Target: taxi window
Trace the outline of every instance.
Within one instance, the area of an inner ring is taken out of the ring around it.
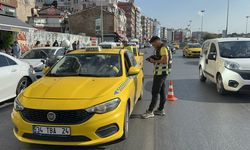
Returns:
[[[137,48],[135,47],[134,46],[133,51],[134,55],[137,56]]]
[[[137,64],[136,60],[135,59],[134,54],[131,52],[127,52],[128,57],[131,65],[134,66],[138,65]]]

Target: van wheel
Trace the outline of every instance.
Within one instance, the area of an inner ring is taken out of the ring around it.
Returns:
[[[23,77],[19,82],[16,90],[16,95],[17,95],[23,91],[23,90],[29,86],[30,82],[28,78],[27,77]]]
[[[205,82],[206,81],[206,77],[204,75],[201,67],[199,67],[199,74],[200,80],[201,82]]]
[[[121,138],[123,140],[127,139],[128,138],[129,124],[129,106],[127,103],[127,106],[124,118],[124,122],[123,135]]]
[[[221,95],[225,95],[226,94],[226,90],[224,88],[223,81],[221,76],[220,73],[217,77],[217,84],[216,82],[217,92]]]

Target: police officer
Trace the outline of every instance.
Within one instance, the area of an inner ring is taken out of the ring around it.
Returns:
[[[165,116],[164,107],[166,100],[166,90],[165,92],[166,87],[165,82],[167,77],[170,72],[170,68],[169,64],[170,62],[170,58],[169,56],[171,55],[169,50],[164,45],[159,37],[155,36],[153,36],[150,41],[150,42],[152,45],[156,50],[156,54],[152,59],[152,56],[149,60],[149,62],[154,64],[154,74],[152,92],[152,98],[151,103],[148,109],[145,114],[142,115],[142,118],[145,119],[154,117],[154,115]],[[159,93],[160,95],[160,103],[158,109],[154,111],[155,108],[157,103]]]

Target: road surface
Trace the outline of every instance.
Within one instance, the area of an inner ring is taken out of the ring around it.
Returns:
[[[129,137],[126,141],[115,142],[108,145],[96,147],[71,147],[34,145],[22,143],[16,140],[12,133],[12,125],[10,115],[13,107],[11,104],[0,107],[0,150],[7,150],[88,150],[245,150],[250,149],[250,95],[230,94],[226,96],[221,96],[217,94],[215,85],[210,82],[201,83],[198,78],[198,58],[183,58],[180,49],[174,56],[174,63],[171,78],[174,82],[175,94],[179,99],[174,102],[168,102],[166,106],[166,117],[156,117],[152,119],[144,120],[140,119],[140,115],[146,111],[151,99],[152,73],[153,66],[145,61],[144,70],[145,72],[144,95],[143,101],[140,101],[136,107],[130,120]],[[151,49],[145,49],[145,58],[153,53]]]

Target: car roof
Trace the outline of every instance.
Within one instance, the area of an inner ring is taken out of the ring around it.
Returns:
[[[102,54],[118,54],[123,53],[127,50],[123,49],[103,49],[100,51],[87,51],[84,49],[80,50],[76,50],[69,53],[70,54],[88,54],[86,53],[93,54],[99,54],[97,53]]]
[[[45,49],[58,50],[56,49],[65,48],[63,47],[38,47],[30,49],[32,50]]]
[[[250,41],[250,38],[234,37],[229,37],[231,38],[221,38],[211,39],[214,40],[218,42],[224,42],[237,41]]]
[[[105,44],[107,44],[112,45],[110,44],[116,45],[116,43],[114,42],[102,42],[98,45]]]

